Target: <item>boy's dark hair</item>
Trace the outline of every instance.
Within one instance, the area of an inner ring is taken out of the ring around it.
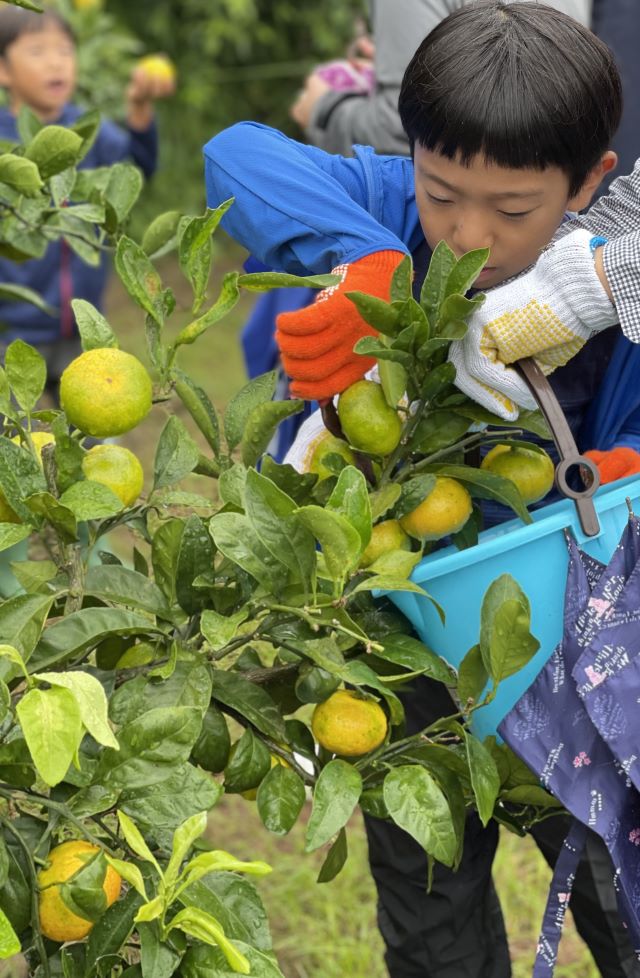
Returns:
[[[417,144],[468,164],[478,153],[499,166],[518,169],[557,166],[570,177],[570,196],[575,194],[607,148],[618,126],[622,109],[622,83],[610,49],[581,24],[551,7],[535,2],[504,2],[500,0],[482,0],[450,14],[423,41],[406,69],[399,99],[399,113],[412,147]]]
[[[8,47],[22,35],[40,31],[53,24],[69,36],[71,40],[75,41],[75,35],[69,23],[58,13],[54,10],[48,9],[43,13],[39,13],[0,2],[0,57],[4,57]]]

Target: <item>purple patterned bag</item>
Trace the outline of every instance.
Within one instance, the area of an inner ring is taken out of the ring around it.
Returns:
[[[539,776],[542,784],[558,798],[575,819],[555,867],[533,973],[534,978],[550,978],[553,973],[564,918],[588,826],[603,839],[613,860],[613,877],[621,916],[635,948],[640,950],[640,773],[637,762],[640,751],[640,622],[640,520],[632,516],[607,567],[580,551],[572,538],[568,538],[569,560],[562,641],[527,691],[500,724],[500,734],[515,753]]]

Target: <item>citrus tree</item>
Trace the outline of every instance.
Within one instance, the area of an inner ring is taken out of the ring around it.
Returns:
[[[310,802],[305,848],[327,852],[318,880],[330,881],[347,860],[347,823],[356,806],[402,826],[435,858],[454,868],[460,859],[466,809],[474,805],[485,823],[494,816],[519,831],[555,804],[504,746],[477,740],[470,727],[474,710],[536,651],[525,594],[506,575],[490,588],[483,605],[481,635],[457,673],[413,635],[407,622],[375,593],[406,588],[430,597],[407,578],[423,552],[422,535],[371,550],[379,523],[403,520],[427,500],[442,476],[470,489],[470,496],[495,495],[529,518],[516,487],[508,478],[463,464],[466,445],[499,436],[470,431],[481,411],[455,391],[445,357],[449,340],[461,335],[472,304],[462,296],[483,256],[456,261],[440,248],[420,303],[411,299],[408,263],[397,273],[391,304],[354,297],[382,337],[363,346],[379,360],[385,409],[396,415],[396,442],[381,456],[336,434],[319,474],[275,463],[265,451],[279,424],[302,407],[300,401],[273,401],[276,377],[268,373],[240,389],[220,417],[208,394],[180,368],[180,352],[222,321],[244,290],[333,283],[332,277],[228,273],[212,299],[208,296],[214,232],[232,201],[196,217],[172,211],[153,221],[139,243],[127,236],[127,219],[141,186],[133,166],[77,170],[98,122],[89,114],[70,130],[44,126],[25,112],[19,122],[23,142],[0,155],[0,251],[16,260],[39,256],[60,235],[90,263],[108,248],[147,335],[148,367],[122,350],[105,316],[81,299],[73,303],[84,351],[61,378],[61,410],[38,409],[47,371],[39,352],[20,340],[9,345],[0,375],[0,550],[35,536],[40,546],[38,559],[12,562],[19,590],[0,603],[0,956],[24,953],[34,976],[201,977],[237,973],[278,978],[266,917],[252,879],[270,871],[258,857],[246,862],[212,846],[204,831],[223,792],[243,794],[271,833],[286,835]],[[452,692],[452,716],[407,737],[400,692],[418,675],[445,683]],[[142,497],[140,464],[124,447],[87,441],[117,436],[163,406],[170,411],[157,445],[148,495]],[[172,248],[193,291],[192,320],[178,331],[172,326],[176,300],[153,262]],[[116,557],[106,539],[117,530],[128,535],[128,552]],[[36,294],[0,284],[2,297],[40,303]],[[187,409],[188,427],[170,408],[175,398]],[[193,492],[192,475],[202,476],[201,491]]]

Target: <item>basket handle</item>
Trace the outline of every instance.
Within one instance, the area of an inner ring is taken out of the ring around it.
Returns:
[[[599,472],[595,463],[579,452],[563,411],[547,378],[533,358],[528,357],[522,359],[513,365],[521,374],[535,398],[551,432],[560,460],[556,467],[555,478],[557,487],[563,495],[574,500],[582,530],[589,537],[597,536],[600,531],[600,525],[592,498],[600,484]],[[583,490],[574,490],[567,482],[567,471],[574,466],[582,467],[590,472],[590,480]]]

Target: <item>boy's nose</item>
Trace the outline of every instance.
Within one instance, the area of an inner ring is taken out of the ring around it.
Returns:
[[[492,247],[494,243],[494,237],[490,229],[484,222],[466,219],[458,222],[455,227],[452,236],[452,241],[454,249],[459,257],[468,252],[473,250]]]

